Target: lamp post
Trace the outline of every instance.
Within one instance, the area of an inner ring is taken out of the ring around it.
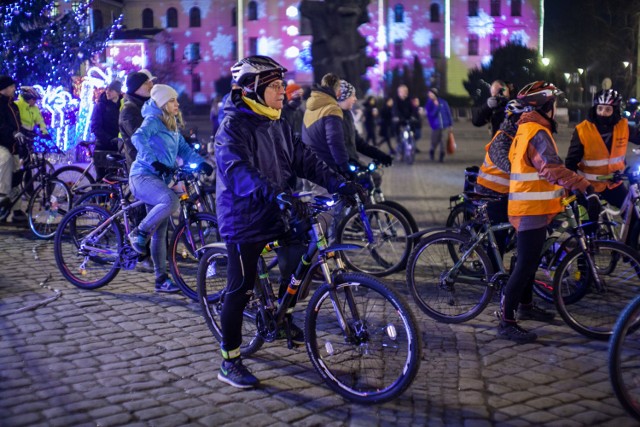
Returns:
[[[633,87],[633,63],[628,61],[623,61],[622,63],[625,69],[625,96],[629,96],[631,95],[631,91]],[[628,71],[628,78],[627,76],[627,69]]]

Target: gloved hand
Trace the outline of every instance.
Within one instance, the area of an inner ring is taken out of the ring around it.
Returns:
[[[494,109],[498,107],[499,103],[498,98],[494,96],[490,97],[489,97],[486,102],[488,107],[492,109]]]
[[[287,207],[288,207],[293,217],[303,219],[308,216],[308,211],[307,204],[302,201],[298,198],[291,195],[285,192],[280,192],[276,197],[281,209]]]
[[[158,161],[154,161],[153,163],[152,161],[152,165],[156,171],[160,172],[161,174],[168,175],[173,173],[173,169],[169,167],[162,163]]]
[[[198,170],[202,171],[205,175],[210,176],[214,172],[214,168],[209,164],[207,162],[203,162],[199,164],[198,169]]]
[[[592,222],[597,223],[601,209],[601,205],[600,200],[597,194],[591,193],[586,196],[587,204],[587,211],[589,216],[589,220]]]
[[[354,196],[357,194],[362,202],[365,203],[368,201],[368,194],[366,190],[359,184],[351,181],[347,181],[338,186],[337,193],[344,196]]]
[[[388,166],[387,167],[391,166],[393,161],[393,157],[385,153],[383,153],[379,155],[377,160],[384,166]]]
[[[23,144],[27,142],[27,138],[23,133],[18,131],[13,136],[17,143]]]

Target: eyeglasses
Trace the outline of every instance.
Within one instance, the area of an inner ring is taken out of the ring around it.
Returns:
[[[283,82],[275,82],[270,84],[266,87],[273,89],[278,92],[281,90],[286,90],[287,85]]]

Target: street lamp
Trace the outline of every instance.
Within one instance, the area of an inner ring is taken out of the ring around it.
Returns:
[[[550,63],[550,59],[545,57],[543,57],[541,58],[541,62],[546,68]]]

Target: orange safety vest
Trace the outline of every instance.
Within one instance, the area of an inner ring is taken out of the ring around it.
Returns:
[[[521,216],[554,214],[563,211],[561,200],[565,192],[563,187],[550,183],[539,175],[537,170],[531,165],[527,155],[527,150],[530,141],[541,129],[548,134],[557,153],[557,146],[548,129],[535,122],[528,122],[520,125],[509,151],[509,158],[511,162],[511,168],[509,192],[508,216]]]
[[[486,155],[483,163],[481,166],[478,174],[477,183],[498,193],[507,194],[509,191],[510,178],[509,174],[504,172],[495,165],[491,160],[488,154],[489,148],[497,136],[501,133],[503,133],[513,139],[510,135],[501,130],[496,133],[496,134],[492,140],[485,147]]]
[[[597,180],[597,176],[610,174],[615,171],[623,171],[625,167],[625,158],[629,136],[628,123],[626,119],[621,119],[615,126],[613,130],[611,152],[609,153],[605,144],[595,125],[589,121],[584,121],[575,127],[580,141],[584,148],[584,154],[583,158],[578,165],[578,174],[586,178],[593,186],[596,192],[601,192],[608,188],[612,189],[622,184],[622,182],[612,183]]]

